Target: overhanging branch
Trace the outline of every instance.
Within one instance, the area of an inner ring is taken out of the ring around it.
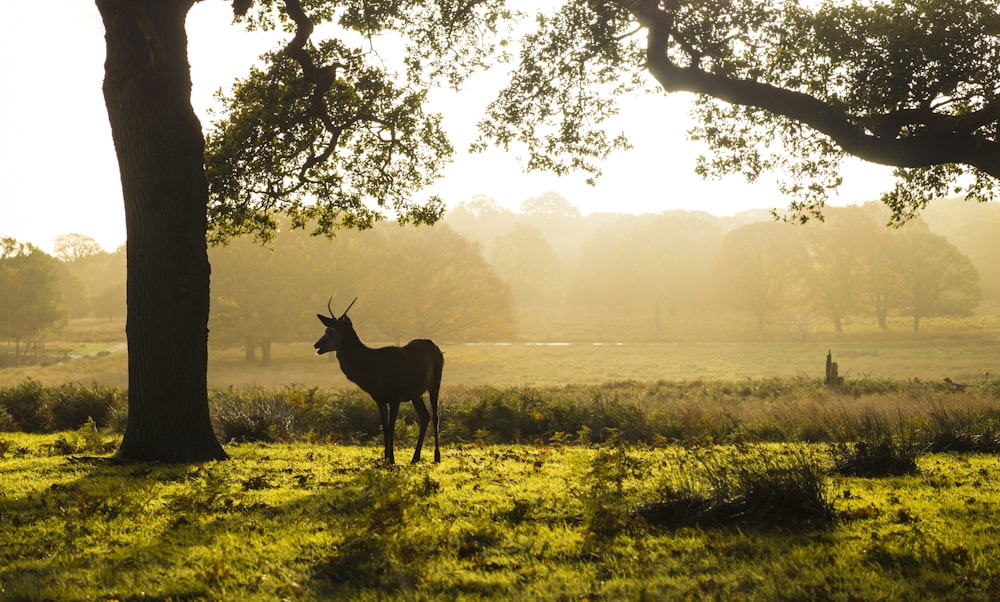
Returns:
[[[666,55],[673,36],[673,14],[660,8],[657,0],[635,0],[628,3],[629,10],[648,31],[647,46],[647,70],[667,92],[683,91],[707,95],[731,104],[757,108],[797,121],[829,137],[847,153],[875,163],[906,168],[921,168],[946,164],[965,164],[976,168],[996,178],[1000,178],[1000,143],[974,132],[976,128],[997,120],[1000,108],[995,102],[967,116],[950,116],[928,110],[893,111],[882,116],[858,118],[811,95],[753,80],[730,78],[692,67],[679,67]],[[916,126],[919,131],[901,135],[904,126]]]

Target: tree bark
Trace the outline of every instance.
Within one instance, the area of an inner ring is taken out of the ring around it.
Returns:
[[[207,354],[210,269],[206,246],[208,189],[204,171],[204,136],[190,102],[191,86],[184,19],[195,0],[96,0],[105,25],[107,54],[103,89],[121,174],[127,229],[127,331],[129,376],[129,416],[118,458],[127,461],[193,462],[227,458],[213,432],[208,409],[207,386]]]

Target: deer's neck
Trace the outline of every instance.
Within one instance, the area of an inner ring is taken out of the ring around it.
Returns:
[[[371,371],[366,368],[374,361],[375,350],[368,347],[362,342],[356,332],[351,328],[341,333],[340,348],[337,352],[337,357],[342,370],[348,379],[364,387],[365,376]]]

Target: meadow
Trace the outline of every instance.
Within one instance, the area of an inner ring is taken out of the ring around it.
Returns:
[[[919,599],[994,600],[1000,593],[1000,544],[996,523],[1000,491],[1000,460],[994,455],[944,453],[920,456],[915,474],[875,478],[827,474],[830,464],[822,446],[756,445],[703,447],[545,444],[529,445],[448,444],[442,463],[389,468],[376,462],[377,446],[321,443],[231,444],[231,461],[196,465],[116,465],[87,445],[71,435],[6,435],[8,449],[0,463],[3,493],[0,497],[0,598],[13,600],[264,599],[419,600],[423,599],[656,600],[915,600]],[[803,478],[821,494],[798,499],[781,485]],[[730,510],[714,516],[693,513],[693,498]],[[778,474],[777,480],[753,481],[747,474]],[[776,487],[783,495],[762,495]]]
[[[980,382],[991,373],[1000,376],[1000,311],[964,318],[931,320],[919,335],[907,331],[905,319],[892,323],[893,331],[882,332],[860,324],[851,324],[847,335],[818,330],[808,336],[793,336],[778,324],[762,332],[746,321],[730,316],[680,321],[654,338],[639,320],[588,313],[558,319],[546,313],[522,318],[522,337],[507,342],[475,344],[439,343],[445,354],[444,385],[463,386],[551,386],[633,380],[642,382],[757,379],[779,377],[823,378],[827,351],[840,365],[840,374],[850,379],[883,378],[939,381],[947,377],[959,382]],[[13,386],[29,378],[50,386],[72,382],[123,387],[128,385],[123,321],[73,320],[60,339],[46,344],[56,359],[73,358],[40,365],[0,368],[0,386]],[[271,363],[245,362],[243,349],[211,347],[208,376],[210,387],[347,386],[333,355],[316,357],[310,341],[274,344]],[[371,346],[394,343],[365,337]]]
[[[232,460],[192,465],[116,464],[112,458],[125,421],[125,356],[107,327],[89,325],[64,342],[79,359],[0,372],[0,464],[0,600],[319,600],[530,599],[553,600],[1000,600],[1000,381],[986,375],[997,355],[995,330],[946,329],[919,337],[870,333],[861,336],[754,339],[603,340],[584,333],[575,340],[446,346],[441,462],[389,467],[379,461],[381,439],[374,403],[342,379],[335,362],[313,356],[310,343],[278,346],[272,365],[246,365],[237,349],[212,351],[210,400],[215,427]],[[408,407],[396,431],[399,456],[405,459],[417,432]],[[821,376],[828,348],[847,377],[841,387],[825,387]]]

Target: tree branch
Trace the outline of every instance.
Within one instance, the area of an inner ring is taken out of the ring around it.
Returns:
[[[335,151],[344,128],[333,123],[326,104],[325,95],[331,88],[336,80],[337,69],[346,69],[347,65],[337,62],[318,68],[305,47],[315,27],[302,8],[299,0],[284,0],[285,10],[296,26],[295,36],[285,47],[284,52],[298,63],[303,72],[303,79],[314,86],[311,96],[312,109],[316,118],[320,120],[331,135],[330,141],[322,151],[309,157],[300,170],[300,179],[305,180],[307,171],[314,166],[327,160]]]
[[[925,109],[910,109],[891,112],[881,116],[862,118],[853,116],[811,95],[752,80],[729,78],[691,67],[685,68],[673,64],[667,53],[673,34],[673,18],[671,13],[661,10],[656,0],[632,0],[626,4],[639,23],[647,28],[647,70],[667,92],[682,91],[708,95],[731,104],[757,108],[800,122],[829,137],[846,152],[868,161],[898,167],[919,168],[952,163],[969,165],[1000,179],[1000,143],[972,132],[980,126],[996,120],[1000,114],[1000,105],[994,101],[975,113],[964,116],[948,116]],[[926,126],[923,130],[900,135],[906,125]]]

